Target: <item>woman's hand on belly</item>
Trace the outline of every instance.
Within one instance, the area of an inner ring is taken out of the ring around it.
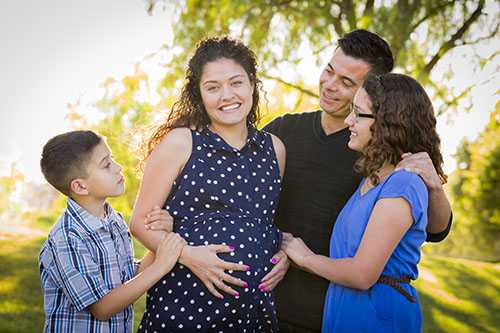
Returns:
[[[185,246],[179,259],[180,263],[188,267],[204,284],[207,288],[214,296],[222,299],[223,295],[214,287],[234,296],[238,296],[240,294],[224,282],[241,287],[248,287],[246,282],[230,275],[225,272],[226,270],[237,271],[246,271],[251,268],[247,265],[223,261],[216,254],[221,253],[234,251],[234,248],[226,245],[208,245],[206,246]]]
[[[265,292],[273,290],[277,285],[284,277],[289,269],[290,261],[288,257],[284,251],[280,249],[273,257],[270,262],[274,264],[274,266],[272,269],[267,275],[263,277],[259,286],[260,290]]]

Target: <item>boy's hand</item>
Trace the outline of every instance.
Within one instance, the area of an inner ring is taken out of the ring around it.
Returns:
[[[169,272],[173,268],[179,257],[186,242],[179,234],[175,233],[168,233],[161,241],[156,251],[155,261],[154,259],[153,265],[157,266],[163,273],[163,275]]]
[[[146,229],[151,230],[160,230],[168,232],[172,232],[173,228],[173,219],[167,211],[156,206],[146,215],[145,221],[144,221]]]

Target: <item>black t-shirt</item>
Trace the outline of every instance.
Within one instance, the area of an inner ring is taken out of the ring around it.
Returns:
[[[350,133],[347,128],[329,135],[325,134],[321,124],[321,111],[307,113],[287,114],[272,121],[263,129],[281,138],[286,148],[286,165],[278,209],[274,221],[280,229],[302,238],[307,245],[316,253],[329,256],[329,246],[332,229],[338,215],[345,204],[360,183],[362,177],[354,171],[353,165],[359,156],[357,152],[349,149],[347,145]],[[279,320],[300,328],[319,331],[321,327],[324,298],[329,284],[327,280],[291,266],[287,274],[276,290],[276,302]],[[428,234],[427,241],[440,241],[446,237],[450,229],[452,218],[450,215],[450,222],[447,229],[438,234]]]
[[[338,214],[361,181],[361,176],[353,171],[353,165],[360,155],[346,146],[351,132],[346,128],[327,136],[321,126],[321,111],[308,113],[288,114],[272,121],[263,129],[281,138],[286,148],[286,165],[278,209],[275,222],[280,229],[302,238],[307,245],[316,253],[328,256],[330,238],[333,226]],[[276,300],[279,319],[299,327],[320,330],[323,311],[324,298],[329,282],[322,278],[295,268],[291,267],[283,281],[280,282],[276,291]]]

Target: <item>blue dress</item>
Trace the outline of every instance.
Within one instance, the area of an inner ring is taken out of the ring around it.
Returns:
[[[280,247],[282,233],[272,224],[280,190],[280,173],[271,137],[268,133],[250,127],[246,145],[240,150],[231,147],[218,135],[205,128],[199,132],[192,130],[193,147],[191,156],[174,183],[165,207],[174,218],[174,231],[183,236],[190,245],[226,244],[236,246],[234,252],[219,254],[220,258],[227,261],[243,263],[252,267],[246,272],[227,272],[249,283],[248,288],[232,287],[240,293],[238,297],[223,293],[224,299],[215,298],[188,268],[178,264],[154,286],[148,291],[146,308],[138,332],[276,332],[278,327],[272,292],[261,292],[258,287],[260,281],[272,268],[270,260]]]
[[[403,197],[410,205],[413,219],[413,224],[403,237],[391,255],[381,274],[397,278],[406,276],[414,280],[418,277],[417,265],[420,259],[420,248],[426,237],[428,194],[426,186],[418,175],[401,170],[393,173],[383,181],[362,195],[360,193],[361,184],[340,213],[334,226],[330,244],[330,258],[343,258],[354,257],[359,246],[374,206],[379,199]],[[416,299],[416,303],[412,303],[399,292],[386,284],[377,283],[367,291],[348,288],[332,282],[326,294],[323,318],[322,332],[406,332],[422,332],[422,320],[420,307],[415,287],[405,283],[399,284],[403,289]]]

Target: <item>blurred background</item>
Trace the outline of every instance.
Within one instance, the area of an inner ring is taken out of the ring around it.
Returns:
[[[497,332],[500,328],[500,131],[499,73],[500,63],[500,2],[485,0],[389,0],[287,1],[283,0],[197,1],[112,0],[65,1],[3,0],[0,5],[1,74],[0,129],[0,332],[36,332],[42,330],[44,317],[37,262],[38,251],[51,226],[65,207],[65,200],[45,182],[39,170],[39,160],[43,144],[53,136],[70,129],[91,128],[105,135],[116,159],[125,168],[126,194],[110,201],[127,219],[131,212],[139,181],[137,145],[152,125],[163,119],[176,99],[183,81],[185,66],[197,42],[205,36],[227,34],[241,39],[254,50],[258,58],[265,94],[261,108],[263,115],[260,126],[283,113],[312,111],[318,109],[317,88],[319,75],[334,51],[338,37],[358,27],[376,31],[390,43],[396,59],[396,72],[412,75],[424,85],[434,103],[449,182],[445,187],[453,205],[454,219],[452,231],[446,240],[438,244],[425,244],[418,287],[424,312],[424,332]],[[136,325],[144,308],[143,297],[136,305]],[[136,243],[136,256],[142,256],[143,248]]]

